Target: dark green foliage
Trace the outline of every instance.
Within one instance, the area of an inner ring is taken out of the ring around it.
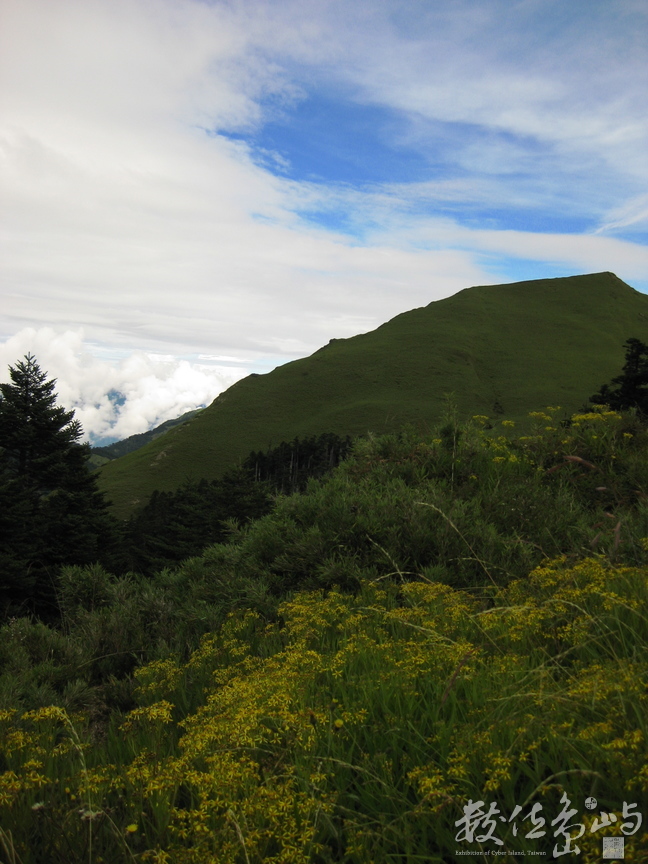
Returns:
[[[55,380],[49,381],[33,356],[29,355],[10,369],[11,383],[0,384],[0,523],[2,542],[0,550],[0,612],[13,608],[26,608],[47,616],[56,614],[53,588],[58,569],[65,564],[88,564],[101,558],[107,559],[115,541],[115,522],[107,513],[107,506],[97,488],[96,479],[87,469],[88,447],[77,443],[83,431],[73,414],[56,405]]]
[[[186,659],[205,633],[219,629],[228,612],[237,608],[256,609],[269,619],[275,616],[276,600],[270,597],[262,579],[243,576],[231,578],[216,562],[226,555],[227,546],[214,546],[220,555],[215,556],[208,550],[203,557],[190,559],[176,570],[162,570],[154,579],[131,573],[116,577],[98,565],[64,567],[57,583],[61,622],[57,627],[24,617],[10,619],[0,627],[0,709],[10,705],[24,710],[54,703],[70,710],[89,710],[95,723],[101,724],[110,712],[130,710],[133,706],[133,671],[144,662],[176,655]]]
[[[506,443],[504,436],[490,437],[473,427],[447,425],[432,442],[411,431],[357,442],[352,455],[328,479],[310,481],[304,492],[280,499],[270,513],[234,534],[230,546],[214,546],[207,554],[221,580],[260,579],[277,598],[292,590],[339,587],[352,591],[362,578],[409,579],[419,574],[463,588],[504,583],[523,576],[545,558],[563,554],[582,555],[608,548],[634,564],[641,547],[626,540],[620,545],[613,530],[620,520],[624,533],[646,531],[644,499],[648,491],[648,476],[638,454],[645,452],[646,442],[629,419],[618,426],[605,446],[601,435],[608,422],[603,415],[587,434],[565,441],[566,452],[582,461],[563,461],[557,429],[540,439],[523,437]],[[617,514],[613,523],[607,513]]]
[[[30,565],[30,561],[35,545],[35,539],[33,535],[33,498],[29,491],[18,479],[1,474],[0,482],[0,620],[4,611],[11,605],[18,607],[34,595],[36,584],[36,574]]]
[[[569,432],[542,425],[542,435],[507,438],[473,424],[446,424],[447,430],[423,437],[411,428],[398,434],[358,440],[351,454],[328,477],[310,480],[302,492],[279,497],[270,511],[245,525],[232,522],[214,529],[229,532],[227,542],[214,544],[197,556],[151,577],[129,573],[116,577],[98,565],[64,567],[58,581],[58,605],[62,613],[60,633],[23,619],[7,623],[1,631],[0,701],[27,708],[53,701],[71,708],[88,707],[98,719],[131,706],[133,670],[142,663],[174,655],[186,658],[204,633],[217,629],[232,609],[251,608],[272,621],[279,602],[297,590],[340,590],[355,593],[364,582],[377,581],[387,586],[422,579],[471,590],[488,606],[494,588],[524,577],[547,558],[565,555],[571,561],[598,554],[620,564],[646,566],[648,527],[648,432],[630,416],[621,419],[603,413],[576,418]],[[202,483],[174,503],[178,519],[201,489],[223,505],[264,486],[230,474],[231,487]],[[165,529],[182,540],[180,522]]]
[[[0,440],[3,474],[20,479],[23,484],[43,494],[52,491],[61,485],[61,480],[67,480],[83,458],[82,452],[73,448],[82,434],[80,424],[74,419],[74,412],[67,412],[61,407],[56,405],[55,380],[47,381],[47,375],[40,368],[33,355],[26,355],[23,361],[18,361],[15,367],[9,367],[11,383],[0,384]]]
[[[534,435],[517,435],[511,422],[452,422],[426,436],[414,430],[356,441],[351,455],[326,477],[310,480],[301,492],[279,497],[271,511],[245,525],[229,524],[230,539],[152,577],[134,574],[115,576],[96,564],[63,568],[58,581],[59,627],[20,617],[0,626],[0,707],[17,710],[3,719],[7,737],[34,729],[24,711],[53,703],[84,715],[47,734],[49,743],[82,740],[62,762],[41,751],[48,783],[26,787],[36,769],[16,747],[0,764],[8,788],[18,767],[24,786],[8,809],[21,861],[86,860],[89,828],[78,816],[93,810],[93,851],[105,860],[128,862],[149,847],[175,851],[169,821],[198,810],[199,796],[181,759],[195,747],[195,775],[203,783],[211,766],[230,753],[259,765],[261,825],[275,778],[288,776],[312,795],[324,791],[335,806],[317,825],[323,849],[311,858],[324,864],[351,859],[349,837],[364,843],[363,861],[453,859],[455,823],[467,798],[498,801],[504,813],[535,795],[559,812],[558,796],[565,788],[575,803],[594,793],[611,813],[627,789],[645,813],[639,771],[645,760],[645,610],[648,557],[648,430],[633,416],[602,410],[572,416],[570,427],[560,427],[557,408],[534,414]],[[205,820],[208,830],[187,838],[187,854],[203,855],[202,840],[216,832]],[[207,807],[226,785],[214,769]],[[223,732],[251,719],[247,738]],[[234,804],[247,807],[254,796],[241,789]],[[590,838],[589,852],[598,854],[600,838]],[[196,734],[178,747],[178,738],[192,728]],[[310,718],[314,734],[297,737]],[[245,837],[251,836],[250,808],[246,809]],[[90,802],[87,777],[98,786]],[[141,709],[124,724],[124,711]],[[169,723],[160,713],[169,702]]]
[[[352,442],[349,436],[343,438],[333,433],[326,433],[301,440],[297,437],[291,442],[282,442],[278,447],[270,449],[266,452],[253,452],[243,461],[243,468],[251,472],[256,481],[268,481],[274,491],[287,494],[303,490],[309,478],[323,476],[339,464],[350,451]]]
[[[78,680],[80,667],[84,660],[82,647],[77,640],[71,639],[62,632],[41,622],[22,618],[13,618],[0,628],[0,707],[26,705],[34,708],[52,704],[66,704],[66,692],[69,684]]]
[[[171,567],[190,557],[198,554],[208,545],[225,541],[231,533],[231,520],[244,524],[269,512],[273,502],[273,493],[288,494],[304,488],[309,478],[324,476],[342,460],[351,448],[351,440],[330,433],[300,441],[298,437],[266,452],[251,453],[239,468],[228,472],[219,480],[211,481],[187,482],[175,492],[154,492],[146,506],[130,519],[126,526],[127,548],[121,569],[151,574],[165,567]]]
[[[225,541],[229,533],[227,519],[242,523],[261,516],[270,509],[272,501],[268,484],[255,482],[247,470],[240,469],[229,472],[219,481],[202,480],[196,483],[188,482],[176,492],[154,492],[148,504],[128,522],[125,530],[127,549],[125,560],[126,569],[151,574],[165,567],[173,566],[190,557],[200,553],[207,545]]]
[[[608,404],[612,409],[625,411],[634,407],[642,418],[648,419],[648,345],[635,338],[629,338],[624,344],[626,348],[625,362],[622,374],[613,378],[611,384],[617,386],[612,388],[605,383],[597,393],[590,397],[590,402],[597,404]]]

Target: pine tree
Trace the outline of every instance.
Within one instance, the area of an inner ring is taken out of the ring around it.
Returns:
[[[65,564],[87,564],[105,558],[107,550],[115,544],[115,522],[108,516],[105,503],[87,466],[89,447],[79,443],[83,430],[72,412],[56,405],[55,380],[49,380],[32,355],[28,354],[13,367],[9,367],[11,383],[0,384],[0,568],[0,610],[20,606],[45,614],[54,604],[54,586],[58,568]]]
[[[636,338],[629,338],[624,344],[626,351],[625,361],[622,374],[612,379],[611,384],[618,385],[613,389],[607,384],[603,385],[597,393],[590,397],[590,402],[596,404],[606,404],[615,410],[626,410],[630,408],[636,408],[641,418],[648,419],[648,346]]]
[[[60,478],[65,475],[65,464],[70,455],[72,445],[83,435],[79,422],[73,419],[75,413],[56,406],[55,379],[47,381],[47,374],[41,370],[35,358],[29,353],[24,360],[9,368],[12,384],[0,384],[0,445],[3,449],[3,467],[6,472],[20,478],[24,484],[42,491],[56,487]]]

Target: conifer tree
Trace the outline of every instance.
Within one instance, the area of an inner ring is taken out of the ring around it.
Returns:
[[[47,375],[40,368],[35,358],[30,353],[14,367],[9,367],[11,383],[0,384],[0,445],[3,449],[3,471],[20,478],[25,485],[44,491],[57,485],[57,481],[66,473],[66,461],[70,457],[72,444],[76,443],[82,434],[81,425],[74,419],[74,413],[56,405],[55,380],[47,381]]]
[[[590,397],[589,401],[595,404],[606,404],[615,410],[626,410],[630,408],[636,408],[640,416],[644,419],[648,419],[648,346],[636,338],[629,338],[624,344],[626,351],[625,361],[622,374],[612,379],[611,384],[618,386],[612,388],[606,384],[602,386],[598,392]]]
[[[29,354],[13,367],[9,367],[11,382],[0,385],[0,610],[18,606],[46,614],[53,604],[56,573],[60,565],[90,563],[105,558],[106,551],[115,543],[115,523],[106,512],[106,504],[96,485],[96,478],[86,469],[90,448],[79,443],[83,430],[72,412],[56,405],[55,380],[49,380],[33,356]]]

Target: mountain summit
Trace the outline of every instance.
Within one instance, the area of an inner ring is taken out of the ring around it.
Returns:
[[[608,272],[585,275],[469,288],[450,297],[404,313],[368,333],[345,339],[335,339],[309,357],[282,365],[266,375],[251,375],[233,385],[190,422],[174,429],[139,450],[105,465],[100,474],[99,485],[113,502],[116,514],[125,516],[145,501],[154,489],[174,490],[187,479],[216,478],[253,450],[264,450],[283,441],[330,431],[342,435],[395,430],[407,423],[429,426],[443,415],[447,394],[452,394],[460,417],[481,414],[519,421],[531,410],[558,403],[568,411],[577,409],[598,387],[618,373],[623,363],[625,340],[632,336],[648,342],[648,298]]]

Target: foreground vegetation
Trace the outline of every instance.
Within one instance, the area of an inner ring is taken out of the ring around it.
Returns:
[[[512,853],[545,851],[549,858],[577,852],[583,862],[600,861],[602,836],[624,835],[626,859],[648,862],[648,690],[648,435],[635,416],[600,407],[562,422],[560,408],[533,412],[534,428],[520,436],[510,420],[495,425],[483,416],[461,425],[451,415],[428,437],[412,431],[357,442],[352,455],[327,478],[310,482],[303,493],[278,497],[271,512],[246,526],[230,523],[230,540],[154,577],[114,576],[97,566],[64,569],[59,588],[61,628],[17,617],[0,630],[0,860],[11,862],[277,862],[448,862],[471,850],[479,860],[519,860]],[[467,833],[461,822],[470,800],[494,816]],[[588,795],[599,800],[596,811],[584,809]]]

